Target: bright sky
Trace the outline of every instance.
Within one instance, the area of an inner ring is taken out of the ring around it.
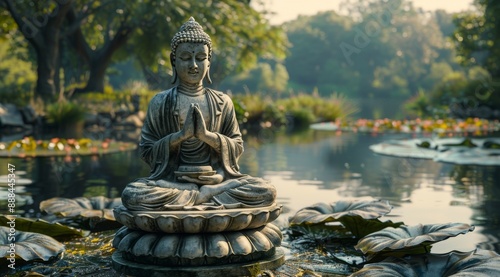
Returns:
[[[267,9],[276,13],[276,14],[269,18],[271,24],[280,24],[286,21],[293,20],[299,15],[313,15],[321,11],[335,10],[339,11],[339,5],[342,0],[263,0]],[[449,12],[457,12],[469,9],[473,0],[413,0],[414,6],[418,8],[421,8],[427,11],[433,11],[439,9],[443,9]]]

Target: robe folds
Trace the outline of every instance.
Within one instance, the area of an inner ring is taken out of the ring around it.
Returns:
[[[217,174],[224,176],[221,184],[227,185],[228,189],[212,197],[209,203],[193,207],[199,193],[199,185],[179,182],[174,173],[179,168],[179,159],[182,143],[175,147],[171,147],[170,142],[172,135],[180,130],[179,108],[177,101],[177,87],[156,94],[150,102],[142,130],[140,145],[141,158],[151,167],[151,176],[139,179],[128,184],[122,194],[122,202],[129,210],[170,210],[193,209],[228,208],[254,207],[271,205],[274,201],[276,196],[276,190],[269,182],[261,178],[255,178],[239,172],[238,160],[243,152],[243,142],[236,117],[233,104],[229,96],[221,92],[206,88],[205,92],[210,118],[207,130],[217,134],[220,144],[220,149],[210,149],[209,158],[210,164]]]

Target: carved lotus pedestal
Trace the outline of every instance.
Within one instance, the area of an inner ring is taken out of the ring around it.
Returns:
[[[116,220],[124,225],[116,234],[112,245],[118,250],[113,254],[113,265],[116,270],[132,276],[234,276],[250,276],[261,270],[276,268],[284,263],[284,253],[277,247],[281,245],[282,235],[278,227],[270,223],[276,219],[281,212],[281,206],[275,204],[267,207],[233,209],[193,211],[130,211],[121,206],[114,210]]]

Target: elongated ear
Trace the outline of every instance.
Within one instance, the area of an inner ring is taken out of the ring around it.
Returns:
[[[176,71],[175,66],[172,67],[173,73],[172,80],[171,84],[175,84],[177,80],[177,75]]]
[[[170,55],[170,60],[172,68],[173,73],[172,80],[171,84],[174,84],[177,80],[177,75],[175,65],[175,57],[172,52]]]
[[[210,65],[209,63],[207,73],[205,77],[206,80],[208,84],[212,84],[212,81],[210,77]]]

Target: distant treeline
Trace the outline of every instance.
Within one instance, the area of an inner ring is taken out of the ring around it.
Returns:
[[[488,81],[491,77],[487,70],[478,63],[470,63],[464,68],[456,50],[459,41],[457,29],[463,22],[460,17],[442,10],[428,12],[415,8],[410,1],[378,1],[351,1],[343,6],[345,10],[341,13],[331,11],[319,13],[313,16],[301,16],[282,25],[288,37],[290,45],[287,58],[281,62],[262,59],[254,69],[227,78],[220,86],[224,89],[228,89],[234,92],[258,92],[274,95],[284,95],[301,92],[311,93],[317,92],[322,96],[328,96],[334,93],[341,93],[354,100],[358,100],[363,115],[368,117],[399,116],[430,116],[437,113],[448,113],[450,101],[461,101],[452,97],[466,97],[468,86],[463,80]],[[378,102],[379,109],[371,107]],[[480,17],[480,13],[470,13]],[[436,104],[431,109],[429,104]]]

